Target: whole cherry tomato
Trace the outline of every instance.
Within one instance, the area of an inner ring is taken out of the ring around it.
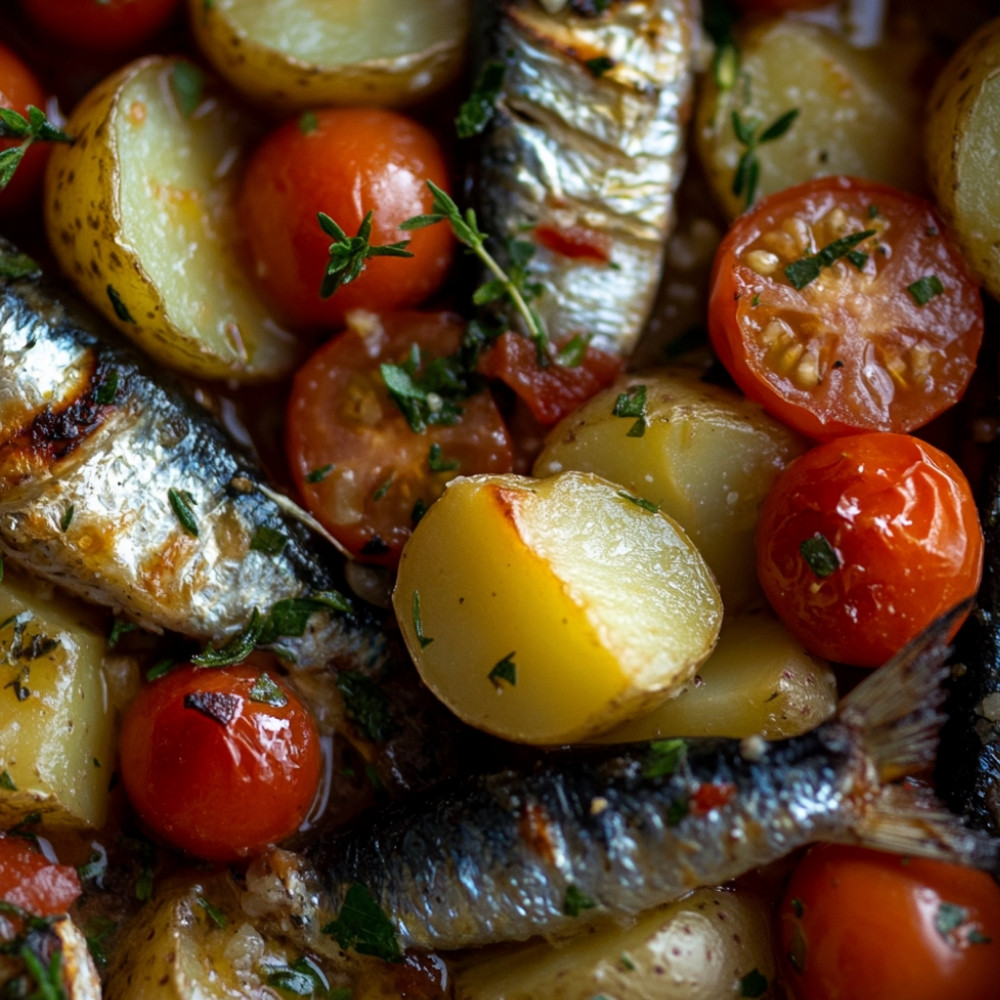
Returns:
[[[982,300],[960,251],[928,201],[882,184],[844,177],[824,177],[767,197],[735,220],[715,255],[709,302],[709,331],[716,353],[744,393],[797,430],[818,439],[871,430],[906,432],[922,426],[959,399],[972,376],[983,332]]]
[[[124,787],[139,816],[156,837],[183,851],[205,860],[226,862],[245,857],[296,832],[309,810],[317,792],[322,766],[318,732],[309,711],[276,673],[250,664],[213,668],[184,665],[143,686],[128,708],[120,736],[120,766]]]
[[[20,0],[21,5],[36,24],[50,36],[65,44],[97,52],[113,52],[134,47],[151,37],[155,32],[165,25],[178,7],[180,0]]]
[[[780,907],[780,929],[785,985],[792,1000],[995,1000],[1000,982],[1000,887],[986,872],[947,863],[907,857],[851,846],[822,845],[809,849],[793,872]]]
[[[475,394],[448,396],[453,377],[447,361],[459,348],[466,325],[452,313],[403,312],[369,317],[369,328],[349,328],[318,349],[295,376],[287,413],[286,446],[293,476],[305,506],[346,548],[363,560],[393,567],[422,510],[440,495],[448,481],[458,474],[510,471],[514,460],[508,432],[490,393],[481,386],[471,386]],[[397,399],[413,408],[408,417],[390,394],[387,375],[397,389]]]
[[[0,834],[0,900],[13,904],[37,916],[51,916],[66,913],[82,891],[79,878],[73,867],[52,862],[29,840],[14,835]]]
[[[445,222],[408,233],[397,227],[406,219],[430,213],[433,200],[427,179],[446,191],[449,185],[442,148],[428,128],[397,112],[378,109],[322,109],[289,121],[267,136],[256,149],[244,175],[239,202],[252,270],[277,309],[294,325],[340,327],[348,310],[361,307],[381,312],[420,304],[443,283],[451,264],[454,240]],[[361,274],[326,298],[320,294],[330,256],[331,236],[320,227],[317,214],[323,213],[336,223],[349,239],[356,236],[369,210],[372,214],[369,242],[372,247],[407,241],[410,257],[379,256],[368,259]]]
[[[959,467],[948,455],[914,436],[873,433],[846,437],[819,445],[797,458],[779,474],[761,508],[756,534],[758,572],[765,594],[784,623],[811,652],[832,660],[865,667],[879,666],[941,614],[976,593],[982,570],[983,538],[971,489]]]
[[[10,49],[0,43],[0,108],[8,108],[26,116],[29,105],[45,110],[46,96],[44,88],[32,70]],[[28,147],[8,184],[0,192],[0,213],[8,213],[22,210],[33,203],[38,193],[48,156],[48,145],[43,142],[34,142]],[[0,152],[21,145],[20,139],[2,139],[0,143]]]

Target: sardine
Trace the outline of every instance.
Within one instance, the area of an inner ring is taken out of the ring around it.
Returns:
[[[580,914],[630,916],[676,897],[697,886],[719,884],[813,841],[846,842],[987,867],[995,867],[999,842],[966,828],[921,785],[898,780],[924,770],[933,760],[940,726],[948,627],[954,616],[940,622],[842,699],[835,717],[809,734],[769,744],[760,739],[660,741],[595,751],[554,752],[525,773],[515,770],[445,781],[413,800],[392,805],[349,833],[321,841],[304,860],[278,854],[255,861],[244,907],[251,916],[269,919],[304,947],[335,954],[333,934],[342,946],[348,911],[381,912],[403,949],[453,949],[565,932],[580,924]]]
[[[490,240],[489,251],[509,264],[504,248],[510,239],[529,240],[535,247],[527,272],[544,289],[534,305],[554,343],[562,343],[577,335],[591,336],[595,345],[627,357],[634,346],[652,308],[661,273],[665,239],[674,223],[674,197],[685,163],[684,133],[692,102],[699,5],[696,0],[548,0],[488,0],[477,13],[485,48],[475,59],[485,77],[488,67],[502,69],[490,119],[472,157],[470,193]]]
[[[261,623],[275,610],[292,611],[292,627],[284,633],[299,631],[304,611],[309,613],[302,634],[280,634],[284,628],[271,617],[285,653],[302,665],[375,666],[389,649],[379,616],[358,601],[345,611],[333,609],[347,589],[336,559],[323,559],[316,553],[322,543],[301,526],[266,487],[258,462],[238,448],[222,425],[132,349],[109,340],[102,321],[36,272],[5,277],[0,269],[0,550],[4,558],[153,632],[170,631],[216,645],[246,631],[257,614]],[[0,239],[0,260],[17,261],[17,250]]]
[[[979,507],[984,536],[984,567],[975,607],[956,638],[956,664],[949,682],[949,695],[945,707],[948,718],[942,732],[941,746],[936,767],[936,779],[940,792],[951,808],[967,816],[972,825],[1000,836],[1000,443],[999,439],[990,449]]]

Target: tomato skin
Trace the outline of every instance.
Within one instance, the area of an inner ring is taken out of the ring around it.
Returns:
[[[778,477],[760,509],[756,538],[758,574],[767,597],[783,622],[810,651],[829,660],[866,667],[878,667],[937,617],[976,592],[983,567],[983,537],[971,488],[957,464],[942,451],[913,436],[874,433],[847,437],[816,446],[792,462]],[[820,535],[838,556],[839,565],[828,575],[818,575],[799,547]]]
[[[241,186],[240,211],[249,250],[250,267],[274,305],[293,326],[337,327],[343,324],[348,309],[363,308],[382,312],[419,305],[442,284],[450,268],[455,240],[445,222],[408,233],[396,227],[406,219],[431,212],[433,197],[425,182],[429,179],[446,191],[450,185],[442,149],[430,130],[400,113],[379,109],[327,109],[315,111],[315,117],[290,120],[266,137],[252,155]],[[373,246],[408,241],[412,258],[377,257],[367,260],[363,274],[325,299],[319,296],[332,242],[316,221],[319,211],[331,217],[349,237],[355,235],[369,209],[373,214],[370,242]]]
[[[778,913],[786,987],[791,1000],[942,1000],[991,1000],[996,997],[1000,973],[1000,888],[986,872],[937,861],[905,857],[853,846],[819,845],[808,850],[793,872]]]
[[[52,862],[28,840],[17,836],[0,834],[0,898],[38,916],[51,916],[66,913],[82,891],[78,875],[73,867]]]
[[[119,738],[122,782],[136,811],[153,834],[175,848],[208,861],[227,862],[247,857],[295,832],[310,809],[319,785],[322,761],[317,730],[309,711],[276,673],[248,664],[208,669],[186,664],[143,686],[128,708]],[[274,705],[255,699],[252,690],[263,673],[284,693],[285,705]]]
[[[594,394],[612,383],[624,368],[624,358],[589,345],[579,364],[567,365],[559,363],[553,353],[546,366],[539,366],[536,345],[526,337],[507,331],[480,358],[479,371],[486,376],[499,379],[509,386],[527,405],[533,417],[542,425],[552,425],[575,410]]]
[[[414,507],[420,502],[428,506],[456,474],[511,471],[513,460],[510,436],[490,394],[485,390],[463,401],[461,419],[455,424],[430,424],[423,433],[414,432],[389,394],[379,370],[382,363],[399,364],[407,359],[414,343],[426,359],[445,357],[458,350],[466,324],[454,314],[404,311],[381,316],[367,332],[350,328],[320,347],[295,376],[286,418],[286,448],[293,477],[305,506],[354,556],[375,564],[394,567],[414,525]],[[445,463],[458,462],[457,467],[436,472],[430,468],[429,454],[436,444]]]
[[[20,0],[21,6],[38,27],[62,43],[96,52],[115,52],[131,48],[146,40],[167,23],[178,7],[180,0]]]
[[[717,354],[743,392],[794,428],[818,440],[871,430],[906,432],[922,426],[960,399],[973,372],[983,333],[983,308],[978,286],[968,273],[961,252],[928,201],[882,184],[846,177],[824,177],[775,193],[736,219],[718,249],[712,272],[709,306],[709,334]],[[842,238],[872,229],[877,233],[855,248],[867,256],[861,268],[843,255],[802,288],[796,291],[783,269]],[[908,287],[933,276],[944,289],[919,306]]]
[[[0,107],[12,109],[26,115],[29,104],[45,110],[47,95],[41,83],[31,69],[10,49],[0,42]],[[0,214],[10,214],[24,210],[28,205],[35,204],[50,151],[47,143],[35,142],[27,150],[8,185],[0,193]],[[0,149],[6,149],[20,144],[20,140],[14,139],[0,140]]]

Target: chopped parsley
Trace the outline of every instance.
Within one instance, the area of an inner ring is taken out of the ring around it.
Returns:
[[[37,263],[26,254],[16,251],[8,251],[0,247],[0,279],[14,279],[36,277],[41,274],[41,269]]]
[[[800,542],[799,550],[801,555],[815,575],[821,578],[825,578],[833,574],[841,565],[838,554],[830,542],[821,533],[817,532],[812,536]]]
[[[135,320],[118,292],[110,282],[106,287],[106,292],[111,303],[114,313],[120,321],[127,323],[135,323]]]
[[[65,533],[71,525],[75,512],[75,506],[71,503],[64,511],[60,520],[60,528],[61,532]]]
[[[189,118],[197,108],[202,98],[204,87],[204,74],[197,66],[185,60],[179,60],[175,63],[171,76],[171,85],[179,108],[184,118]]]
[[[206,913],[213,924],[220,928],[225,928],[228,922],[226,915],[205,897],[200,895],[197,898],[197,903]]]
[[[339,671],[336,677],[336,684],[342,696],[347,714],[374,743],[386,743],[396,733],[397,729],[392,713],[390,700],[380,686],[367,675],[355,670]]]
[[[119,385],[119,372],[115,369],[111,369],[97,388],[95,394],[95,401],[101,405],[109,405],[113,403],[117,394]]]
[[[926,305],[930,300],[944,292],[944,288],[940,279],[935,275],[926,275],[907,286],[907,290],[918,306]]]
[[[599,56],[585,60],[585,66],[592,75],[599,78],[614,68],[615,63],[612,59],[606,56]]]
[[[301,132],[307,135],[317,130],[319,123],[317,113],[313,110],[307,110],[302,113],[298,120],[298,125]]]
[[[644,510],[653,513],[658,513],[660,509],[658,505],[644,498],[636,496],[622,490],[618,491],[617,495],[634,505],[639,507]]]
[[[656,740],[649,743],[647,747],[647,758],[642,768],[642,777],[647,778],[662,778],[669,777],[674,774],[686,754],[687,743],[684,739],[674,738],[663,740]]]
[[[17,791],[16,786],[8,770],[5,768],[0,774],[0,789],[11,791]]]
[[[433,642],[433,638],[424,635],[421,615],[420,596],[418,590],[414,590],[412,600],[412,619],[414,631],[420,647],[424,648]]]
[[[289,702],[284,690],[266,673],[261,673],[255,680],[249,694],[250,701],[261,704],[265,704],[272,707],[283,707]]]
[[[168,501],[178,521],[185,532],[194,537],[199,537],[199,527],[192,508],[196,503],[191,494],[185,490],[180,490],[170,487],[168,491]]]
[[[575,885],[572,884],[567,887],[563,905],[563,910],[565,914],[571,917],[578,917],[584,910],[595,908],[597,904],[588,896],[584,893]]]
[[[390,473],[388,477],[385,480],[375,491],[372,498],[375,503],[381,500],[386,496],[390,489],[394,480],[394,473]]]
[[[823,268],[831,265],[837,260],[847,255],[859,244],[869,237],[876,235],[876,230],[868,229],[839,238],[821,249],[816,253],[792,262],[784,268],[784,273],[793,286],[800,291],[819,276]]]
[[[135,623],[115,618],[112,623],[111,630],[107,642],[108,649],[113,649],[118,643],[121,637],[131,631],[137,630],[140,627]]]
[[[282,966],[265,964],[267,972],[266,981],[268,985],[293,995],[307,997],[317,995],[332,1000],[342,993],[345,1000],[350,1000],[351,990],[336,990],[331,993],[328,980],[319,967],[307,957],[300,957],[288,965]]]
[[[471,94],[461,105],[455,121],[456,130],[459,138],[466,138],[482,133],[492,118],[501,89],[506,70],[502,62],[495,60],[488,60],[482,67]]]
[[[505,682],[512,686],[516,686],[517,682],[517,668],[513,658],[515,654],[513,650],[494,665],[488,675],[488,679],[498,686],[500,681]]]
[[[456,459],[444,459],[441,446],[436,442],[430,445],[428,456],[428,466],[431,471],[436,473],[457,470],[460,466],[460,462]]]
[[[333,471],[335,467],[331,462],[325,465],[312,470],[305,477],[307,483],[314,484],[319,483],[326,479],[329,474]]]
[[[322,933],[331,936],[344,950],[352,948],[360,954],[371,955],[389,962],[401,962],[403,955],[393,924],[372,895],[364,886],[354,882],[348,889],[339,916],[322,928]]]
[[[248,548],[254,551],[258,551],[265,555],[276,556],[280,554],[289,540],[288,536],[278,530],[264,525],[256,527]]]
[[[646,429],[646,414],[647,388],[645,384],[641,384],[625,392],[619,394],[612,410],[614,416],[632,419],[635,421],[627,432],[627,437],[642,437]]]

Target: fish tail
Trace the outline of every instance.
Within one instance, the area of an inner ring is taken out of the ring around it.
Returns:
[[[946,694],[943,682],[949,676],[950,639],[971,608],[973,602],[965,601],[944,614],[887,663],[867,677],[844,698],[838,711],[838,721],[849,729],[864,749],[865,761],[873,776],[873,790],[850,837],[870,847],[902,854],[938,858],[995,870],[1000,856],[1000,842],[965,827],[963,820],[939,802],[926,781],[934,764],[941,728],[946,718],[942,707]]]

